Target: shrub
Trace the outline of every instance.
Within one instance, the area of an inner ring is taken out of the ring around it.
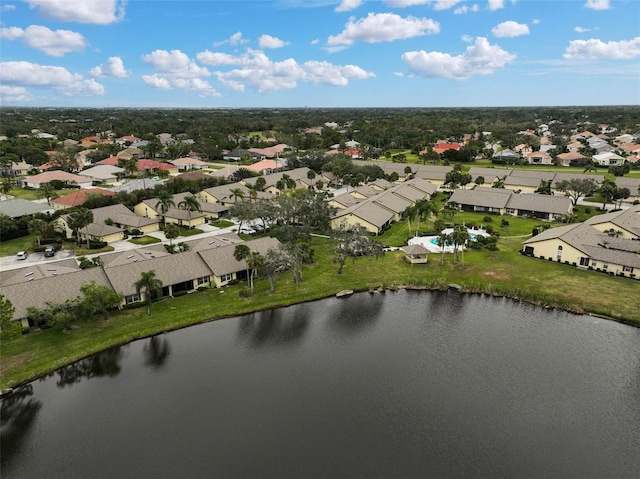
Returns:
[[[493,221],[491,217],[489,216],[484,216],[483,218],[483,222],[487,223],[491,223]]]
[[[502,219],[501,223],[501,227],[502,226],[504,227],[509,226],[509,221],[505,219]]]

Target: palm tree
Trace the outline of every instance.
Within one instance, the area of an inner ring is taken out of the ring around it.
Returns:
[[[79,246],[80,242],[79,229],[81,229],[93,222],[93,213],[89,209],[80,207],[75,211],[69,215],[69,219],[68,223],[71,229],[75,232],[77,240]],[[89,243],[89,238],[87,235],[87,246]]]
[[[437,243],[441,248],[441,254],[442,252],[441,261],[441,265],[444,265],[445,246],[447,246],[451,241],[451,235],[443,232],[441,232],[437,238]]]
[[[191,226],[191,215],[193,211],[202,212],[200,204],[196,196],[192,195],[187,195],[178,205],[178,207],[187,211],[188,213],[189,226]]]
[[[51,200],[57,198],[58,196],[54,186],[50,183],[45,183],[40,186],[36,192],[38,198],[42,199],[46,199],[47,203],[51,206]]]
[[[244,244],[237,244],[234,249],[234,258],[239,262],[247,259],[250,254],[250,250],[249,247]],[[248,279],[247,277],[249,285],[249,276]]]
[[[157,200],[158,200],[155,206],[163,216],[163,222],[166,226],[166,212],[171,208],[176,206],[173,196],[168,190],[163,189],[158,192]]]
[[[164,233],[166,237],[166,238],[170,240],[170,245],[172,248],[173,244],[173,239],[177,238],[179,236],[180,232],[179,228],[174,224],[167,224],[164,229]]]
[[[250,201],[254,201],[256,200],[258,195],[258,191],[255,186],[252,185],[247,183],[246,185],[245,185],[248,191],[250,199]]]
[[[8,193],[12,190],[13,186],[13,181],[11,177],[9,176],[3,176],[1,181],[0,182],[0,193],[1,191],[3,195],[8,195]]]
[[[244,192],[241,188],[234,188],[230,190],[230,198],[234,198],[234,203],[238,203],[237,202],[239,198],[242,202],[243,201],[245,197]]]
[[[258,270],[263,266],[264,262],[264,257],[258,252],[252,251],[246,259],[247,265],[250,271],[250,293],[253,294],[254,278],[257,274]]]
[[[277,189],[283,192],[287,190],[287,189],[291,189],[295,188],[296,184],[295,180],[290,177],[289,175],[285,174],[283,174],[281,178],[277,181],[276,186]]]
[[[454,262],[457,262],[458,251],[458,247],[462,253],[462,263],[464,266],[464,248],[466,243],[470,237],[468,231],[464,225],[455,225],[454,232],[450,235],[453,241],[454,247]]]
[[[130,177],[134,176],[138,171],[137,161],[135,158],[131,158],[124,163],[123,167]]]
[[[148,316],[151,316],[151,305],[154,295],[160,296],[162,293],[163,284],[161,280],[156,277],[156,273],[153,269],[146,272],[142,272],[139,280],[134,283],[134,286],[138,295],[144,290],[145,301],[147,305]]]

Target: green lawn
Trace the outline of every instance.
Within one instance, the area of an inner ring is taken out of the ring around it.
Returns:
[[[39,199],[37,193],[37,189],[25,188],[14,188],[7,194],[13,196],[17,199],[22,199],[26,200],[31,201]],[[77,189],[65,189],[61,190],[55,190],[56,195],[59,197],[68,195],[73,193],[77,191]]]
[[[197,228],[193,228],[189,229],[190,228],[179,227],[179,236],[186,236],[184,237],[192,236],[194,235],[203,233],[203,230]]]
[[[15,255],[20,251],[24,251],[31,252],[35,243],[37,245],[36,241],[36,237],[32,235],[26,236],[9,240],[4,240],[0,241],[0,256],[11,256]]]
[[[137,238],[133,238],[128,240],[128,242],[138,245],[146,245],[153,244],[161,242],[162,241],[158,238],[151,236],[146,235]]]
[[[229,227],[234,225],[235,223],[232,222],[227,220],[217,220],[210,223],[213,226],[220,228],[224,228]]]

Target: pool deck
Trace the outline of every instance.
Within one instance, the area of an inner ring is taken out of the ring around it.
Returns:
[[[419,244],[427,249],[431,253],[442,253],[442,248],[436,244],[437,236],[424,236],[422,237],[417,237],[411,238],[408,242],[409,245]],[[469,229],[467,230],[473,241],[476,235],[486,236],[491,236],[484,230]],[[444,249],[445,253],[453,253],[453,245],[445,245]],[[443,230],[443,233],[448,234],[454,232],[451,228]]]

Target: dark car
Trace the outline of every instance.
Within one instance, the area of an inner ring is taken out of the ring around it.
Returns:
[[[55,248],[51,247],[47,247],[44,252],[44,257],[54,257],[56,251]]]

